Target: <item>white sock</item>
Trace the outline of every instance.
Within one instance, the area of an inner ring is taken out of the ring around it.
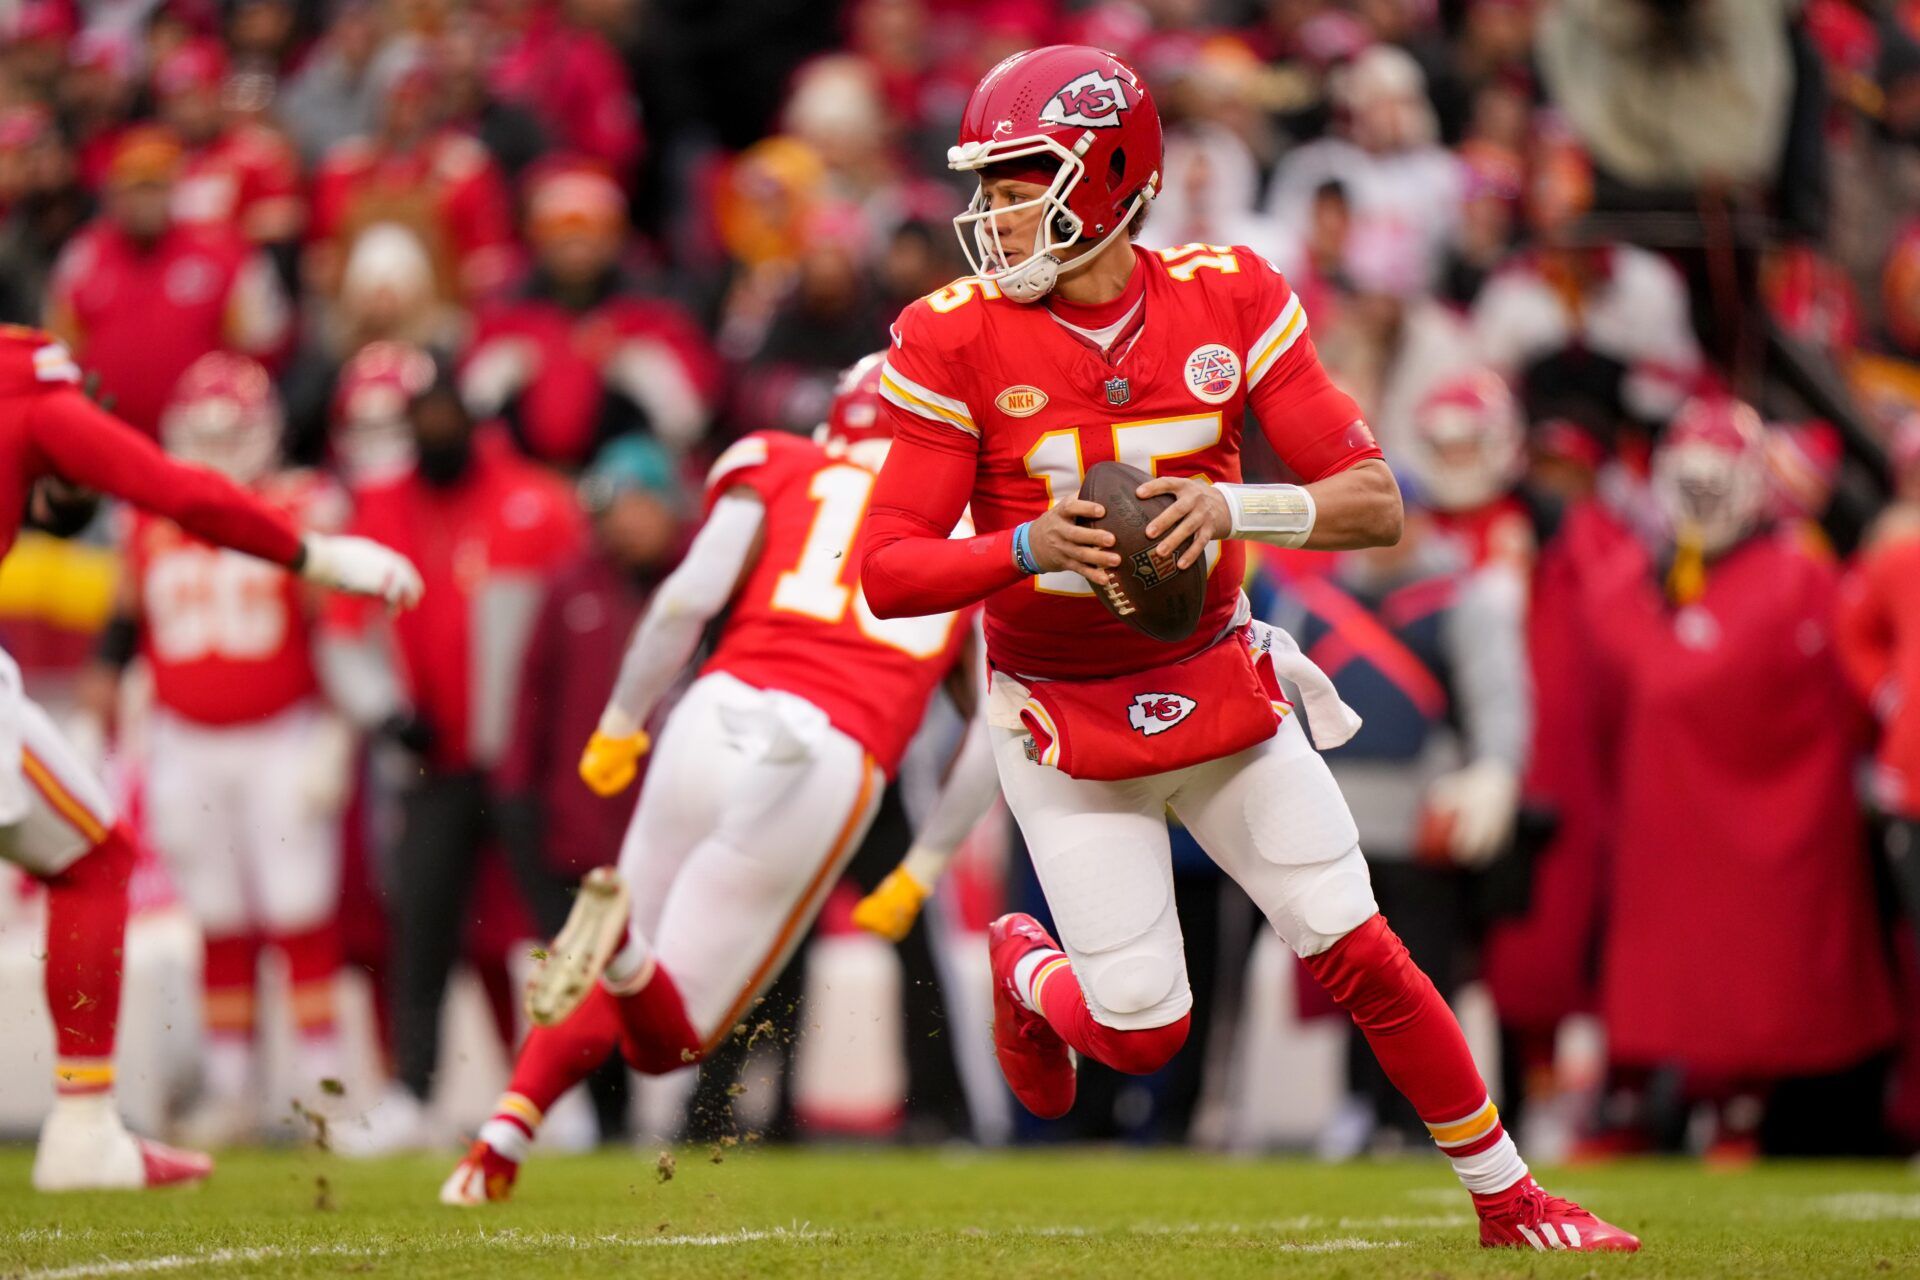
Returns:
[[[651,947],[635,930],[629,930],[626,941],[609,962],[603,972],[602,982],[616,994],[632,994],[645,986],[653,973],[654,959]]]
[[[1046,948],[1037,948],[1022,956],[1016,965],[1013,976],[1013,985],[1015,993],[1022,1005],[1032,1012],[1041,1013],[1038,995],[1034,989],[1034,980],[1042,968],[1053,961],[1067,959],[1062,951]]]
[[[203,1055],[203,1085],[207,1097],[224,1101],[245,1097],[253,1085],[255,1057],[254,1047],[250,1036],[228,1033],[213,1033],[208,1036]]]
[[[543,1117],[538,1108],[520,1094],[508,1092],[497,1102],[495,1114],[480,1127],[478,1135],[495,1153],[516,1163],[525,1159]]]

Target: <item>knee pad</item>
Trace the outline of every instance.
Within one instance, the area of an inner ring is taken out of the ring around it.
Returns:
[[[1332,861],[1292,869],[1287,879],[1287,900],[1298,927],[1298,936],[1288,940],[1302,957],[1323,953],[1378,913],[1366,862],[1357,844]]]
[[[1151,858],[1115,858],[1110,848],[1087,841],[1045,855],[1043,878],[1049,904],[1063,944],[1073,953],[1075,974],[1091,1006],[1114,1015],[1136,1014],[1153,1008],[1175,992],[1185,973],[1177,920],[1172,920],[1173,906],[1169,867]]]

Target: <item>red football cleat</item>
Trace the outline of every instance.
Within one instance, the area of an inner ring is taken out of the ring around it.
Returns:
[[[172,1147],[149,1139],[139,1138],[138,1142],[144,1176],[144,1186],[149,1188],[199,1182],[210,1176],[215,1165],[212,1157],[203,1153]]]
[[[1017,913],[1004,915],[991,923],[987,932],[993,978],[995,1052],[1005,1080],[1020,1103],[1039,1118],[1053,1119],[1065,1114],[1074,1102],[1077,1075],[1067,1045],[1045,1018],[1027,1009],[1014,992],[1013,975],[1019,959],[1037,948],[1058,949],[1058,944],[1032,916]]]
[[[1505,1192],[1486,1196],[1472,1196],[1480,1218],[1482,1247],[1530,1247],[1537,1250],[1637,1252],[1641,1246],[1638,1237],[1598,1218],[1569,1199],[1549,1195],[1530,1175]]]
[[[510,1199],[519,1164],[499,1154],[483,1140],[475,1140],[465,1156],[443,1184],[439,1197],[442,1204],[460,1207],[470,1207]]]

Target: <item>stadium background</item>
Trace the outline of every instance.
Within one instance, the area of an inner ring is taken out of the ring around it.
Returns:
[[[1143,242],[1248,244],[1282,266],[1306,300],[1324,359],[1368,409],[1391,458],[1423,388],[1482,362],[1508,376],[1529,413],[1533,493],[1611,506],[1629,526],[1645,507],[1645,449],[1688,392],[1707,387],[1751,400],[1770,423],[1778,526],[1800,529],[1823,563],[1858,567],[1920,485],[1920,5],[1679,0],[1166,0],[1137,4],[604,0],[299,4],[13,2],[0,6],[0,320],[47,324],[68,338],[134,424],[151,431],[182,367],[217,346],[254,354],[271,369],[287,416],[287,457],[353,484],[411,462],[402,400],[357,392],[407,385],[410,352],[431,353],[492,438],[580,485],[587,550],[542,565],[544,589],[575,592],[587,566],[612,563],[598,597],[631,617],[686,535],[704,462],[746,430],[811,430],[846,364],[883,345],[891,316],[962,269],[947,220],[966,197],[941,162],[968,87],[1006,52],[1058,39],[1112,47],[1141,68],[1170,122],[1165,184]],[[1003,815],[983,827],[902,962],[846,924],[850,886],[769,1002],[749,1056],[641,1092],[626,1123],[637,1136],[1099,1138],[1349,1153],[1396,1144],[1392,1116],[1370,1128],[1346,1095],[1345,1039],[1237,894],[1193,854],[1180,875],[1202,1025],[1181,1062],[1144,1084],[1088,1079],[1076,1114],[1052,1128],[1016,1122],[987,1054],[981,924],[1004,905],[1037,900]],[[1819,1071],[1755,1059],[1716,1073],[1688,1065],[1751,1027],[1705,1029],[1661,1062],[1610,1060],[1636,1009],[1609,990],[1606,936],[1662,905],[1597,836],[1573,893],[1593,907],[1547,921],[1568,971],[1500,1003],[1476,977],[1484,925],[1460,875],[1420,881],[1410,911],[1440,916],[1463,1008],[1531,1155],[1664,1147],[1740,1159],[1759,1149],[1889,1153],[1920,1141],[1920,978],[1913,955],[1912,820],[1883,781],[1912,763],[1872,752],[1920,709],[1847,681],[1832,647],[1804,656],[1838,691],[1825,724],[1860,760],[1857,791],[1784,790],[1733,816],[1717,805],[1662,814],[1688,883],[1745,880],[1740,844],[1767,827],[1823,827],[1808,873],[1867,942],[1819,998],[1861,1035]],[[553,681],[516,679],[490,692],[515,728],[491,755],[425,766],[486,775],[473,801],[501,819],[471,865],[472,901],[444,904],[464,954],[433,1081],[435,1131],[448,1139],[478,1122],[503,1078],[517,973],[565,880],[612,856],[619,820],[561,794],[587,722]],[[118,690],[118,738],[105,741],[97,653],[120,569],[111,516],[76,541],[24,540],[0,576],[0,630],[42,701],[68,709],[138,813],[143,772],[137,675]],[[391,916],[393,803],[422,758],[421,724],[387,721],[367,732],[345,830],[342,1114],[382,1096],[392,1059],[379,1012],[409,923]],[[129,1118],[161,1131],[191,1103],[203,1060],[200,938],[156,856],[143,874],[120,1051]],[[173,218],[239,263],[210,318],[161,274],[101,314],[86,297],[98,259],[76,249],[119,187],[166,184]],[[0,1069],[11,1082],[46,1079],[35,904],[24,880],[6,891],[0,947]],[[1765,1031],[1767,958],[1724,954],[1708,897],[1635,968],[1667,982],[1754,985],[1735,1004]],[[869,884],[891,865],[957,726],[942,712],[856,871]],[[284,998],[266,1001],[276,1091],[299,1089],[306,1070]],[[0,1095],[0,1125],[25,1136],[46,1100],[22,1084]],[[601,504],[608,486],[648,496],[645,529],[614,529]],[[1734,714],[1767,690],[1703,690],[1688,715]],[[1271,608],[1310,567],[1273,563],[1258,584]],[[1795,899],[1756,893],[1776,934],[1797,928]],[[1631,762],[1598,760],[1593,786],[1641,786]],[[550,1140],[590,1143],[596,1124],[584,1102]],[[1565,847],[1530,850],[1536,890]],[[557,664],[584,684],[603,651]]]

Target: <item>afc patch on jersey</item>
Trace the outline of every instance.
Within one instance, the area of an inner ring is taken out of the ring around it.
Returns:
[[[1241,383],[1241,368],[1239,358],[1230,348],[1220,344],[1207,344],[1195,349],[1187,359],[1184,372],[1186,386],[1196,399],[1208,404],[1221,404],[1232,398]]]
[[[1143,693],[1136,695],[1128,710],[1128,717],[1131,727],[1146,736],[1151,737],[1174,727],[1188,717],[1197,707],[1197,701],[1183,695],[1171,693]]]

